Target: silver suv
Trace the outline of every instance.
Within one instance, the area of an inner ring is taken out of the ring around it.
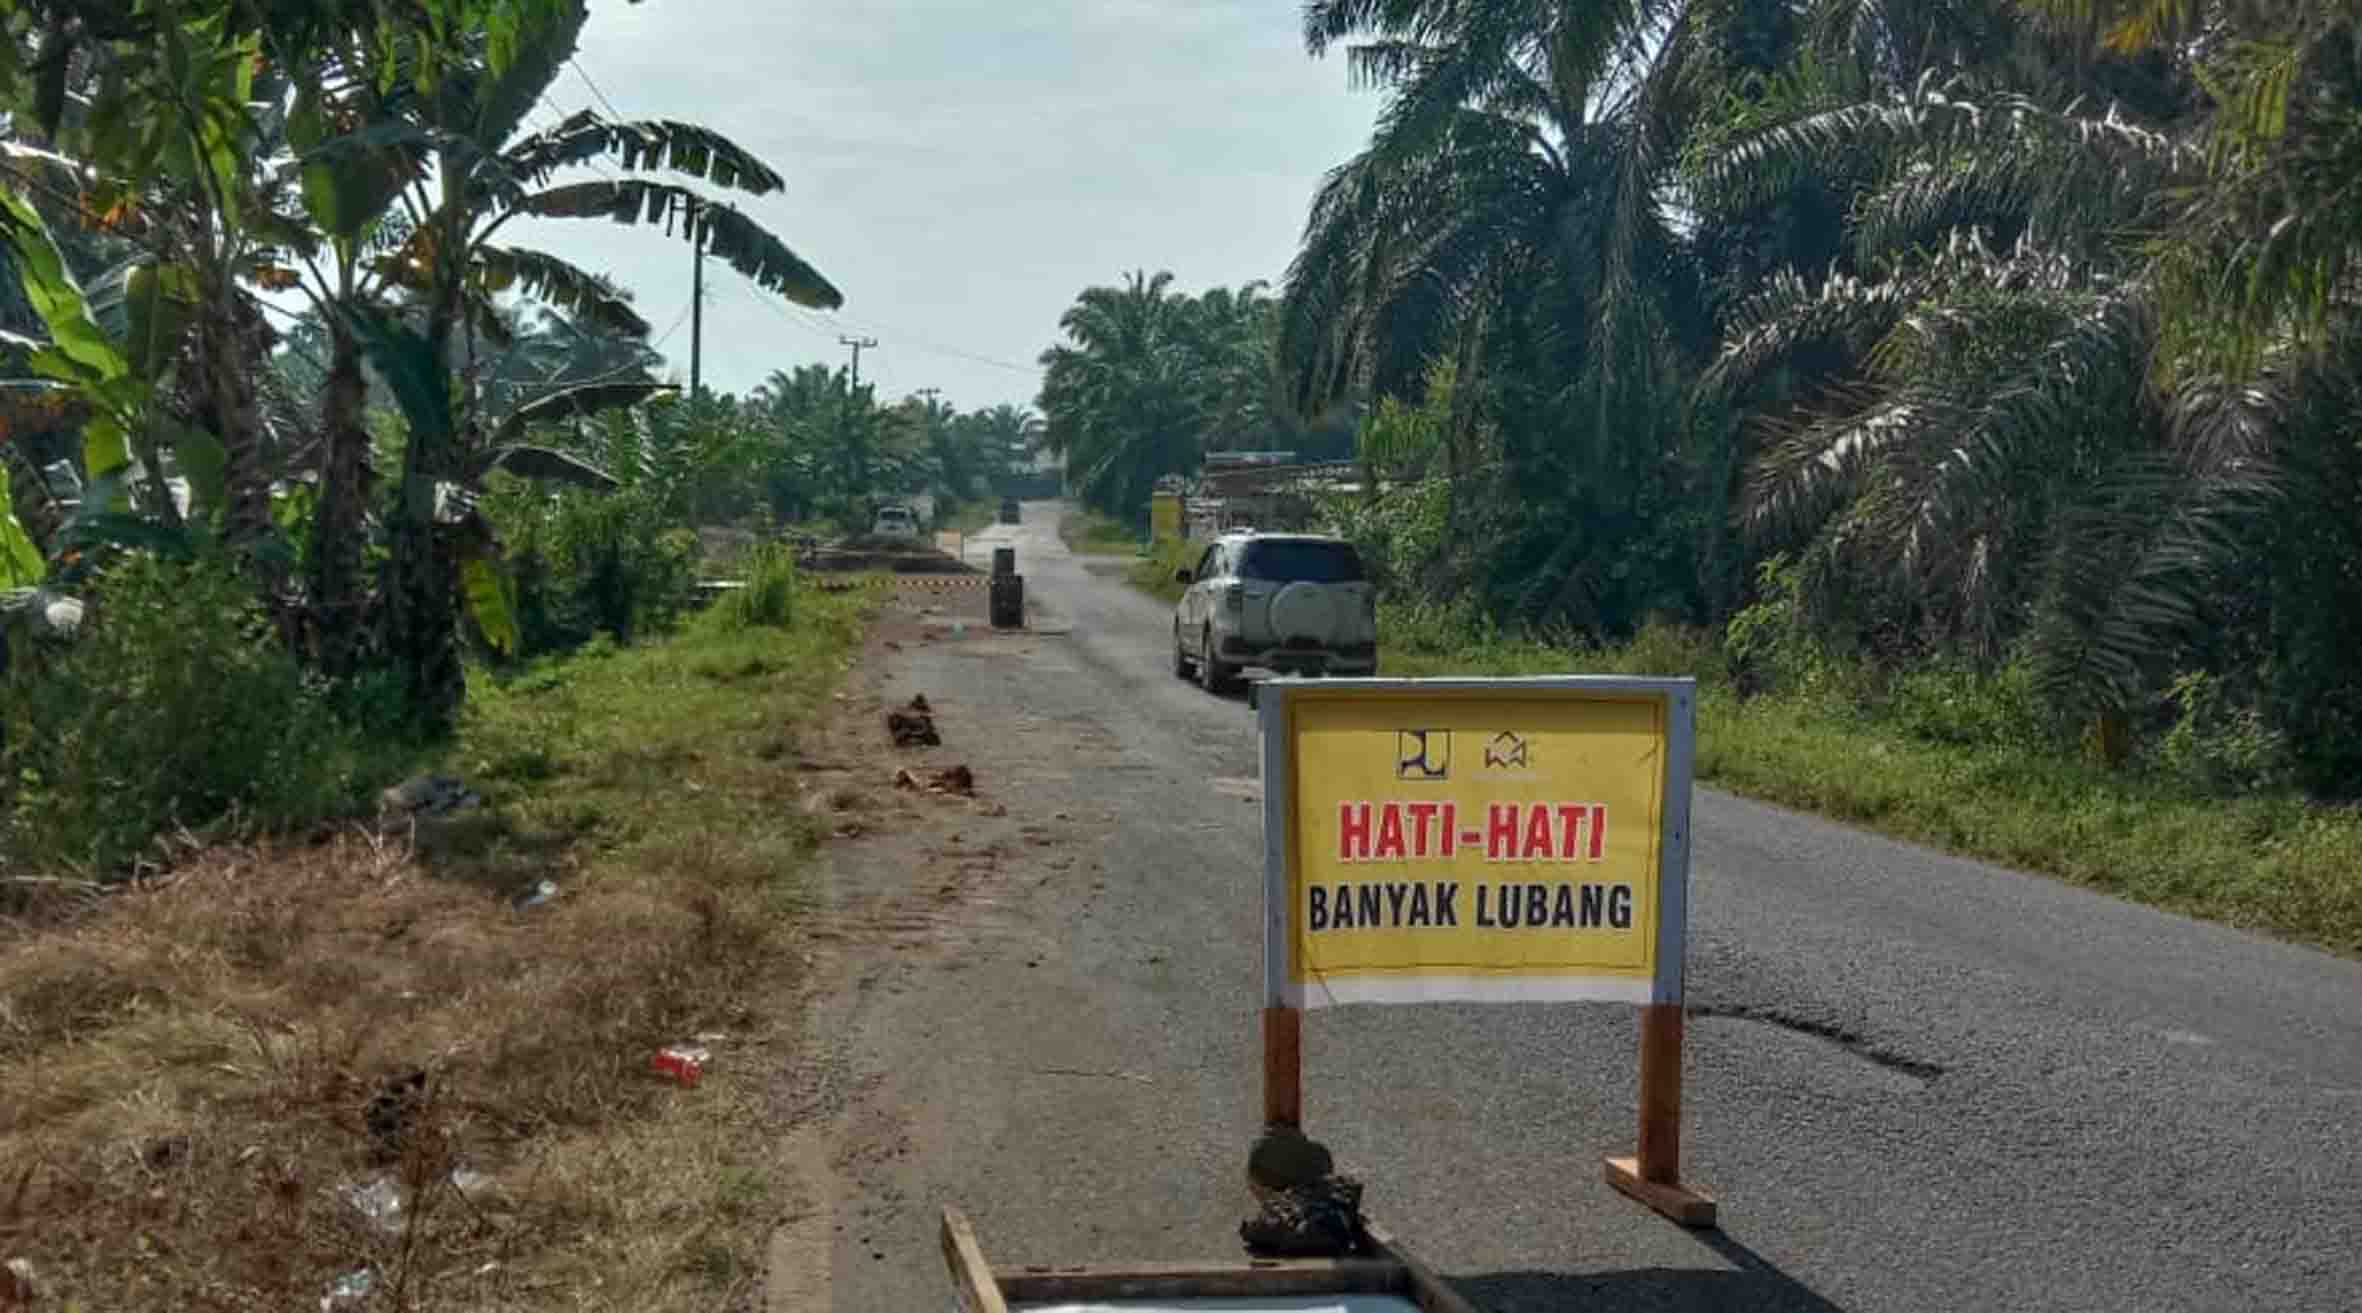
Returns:
[[[1285,673],[1367,675],[1376,672],[1376,593],[1353,546],[1340,539],[1317,535],[1236,533],[1221,536],[1206,548],[1195,568],[1177,571],[1176,579],[1189,586],[1175,608],[1173,663],[1177,677],[1196,676],[1209,691],[1221,691],[1247,666]]]

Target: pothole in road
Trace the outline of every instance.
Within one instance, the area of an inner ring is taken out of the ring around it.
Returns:
[[[1825,1022],[1797,1018],[1762,1009],[1726,1005],[1695,1008],[1690,1015],[1694,1021],[1735,1023],[1777,1034],[1822,1051],[1833,1050],[1868,1069],[1883,1083],[1904,1093],[1924,1089],[1947,1071],[1946,1067],[1882,1050],[1859,1034]]]

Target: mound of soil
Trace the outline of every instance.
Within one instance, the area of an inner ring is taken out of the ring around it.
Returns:
[[[844,543],[820,548],[804,559],[805,569],[831,573],[882,571],[908,575],[971,575],[982,571],[930,546],[915,545],[900,540],[848,539]]]

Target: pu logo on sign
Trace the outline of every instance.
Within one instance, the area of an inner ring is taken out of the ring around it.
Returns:
[[[1509,731],[1502,731],[1494,736],[1485,748],[1484,765],[1490,769],[1522,769],[1529,765],[1529,745],[1521,736]]]
[[[1398,730],[1397,779],[1438,781],[1449,779],[1451,752],[1451,735],[1449,730]]]

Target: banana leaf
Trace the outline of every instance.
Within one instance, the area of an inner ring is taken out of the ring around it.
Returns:
[[[41,215],[21,194],[0,186],[0,237],[7,241],[26,297],[50,333],[51,345],[33,353],[33,366],[46,376],[73,383],[98,384],[127,375],[131,363],[94,320],[82,292]]]
[[[46,573],[46,564],[41,553],[14,514],[8,468],[0,463],[0,582],[12,587],[28,586],[40,582]]]
[[[459,554],[459,573],[466,610],[487,643],[504,657],[515,655],[520,641],[513,581],[487,542],[475,535],[469,535]]]

